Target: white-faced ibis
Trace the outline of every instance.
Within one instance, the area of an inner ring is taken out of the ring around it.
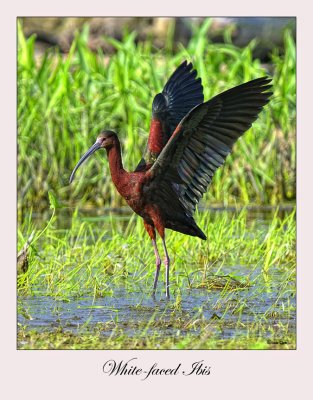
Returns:
[[[161,263],[156,241],[156,230],[161,237],[165,254],[166,282],[166,297],[170,298],[169,287],[169,275],[170,261],[165,242],[165,228],[206,239],[205,235],[193,219],[195,208],[200,199],[207,189],[217,168],[222,165],[237,139],[250,128],[265,104],[269,102],[271,84],[269,77],[262,77],[237,86],[214,97],[207,102],[203,102],[203,89],[200,78],[196,78],[197,73],[192,64],[185,61],[175,71],[166,84],[162,92],[155,96],[152,106],[152,118],[146,152],[134,172],[127,172],[123,167],[120,143],[116,133],[107,129],[100,133],[95,143],[79,160],[70,177],[71,183],[78,168],[92,153],[101,148],[106,148],[112,180],[117,190],[135,212],[143,218],[145,228],[151,238],[156,258],[156,269],[153,288],[153,297],[156,290]]]

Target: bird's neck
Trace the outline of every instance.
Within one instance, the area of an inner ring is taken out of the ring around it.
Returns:
[[[112,179],[113,182],[120,194],[123,196],[123,185],[128,173],[124,170],[123,166],[121,153],[121,149],[119,141],[116,141],[114,145],[111,148],[107,149],[107,153],[108,157],[110,171]]]

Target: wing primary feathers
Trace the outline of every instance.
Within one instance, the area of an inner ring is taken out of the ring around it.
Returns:
[[[243,84],[221,93],[205,103],[198,104],[187,113],[181,120],[174,134],[170,139],[160,154],[149,172],[155,187],[162,182],[163,188],[168,187],[177,197],[186,214],[191,216],[198,202],[209,186],[216,170],[224,163],[234,144],[241,135],[250,128],[263,108],[268,102],[271,95],[271,80],[267,77],[262,77]],[[178,68],[176,76],[181,78],[181,84],[188,81],[188,77],[184,76],[185,72],[192,70],[191,64],[184,63]],[[170,79],[163,91],[174,89],[175,84]],[[175,182],[175,186],[174,192],[172,186]],[[170,167],[171,173],[167,172]]]

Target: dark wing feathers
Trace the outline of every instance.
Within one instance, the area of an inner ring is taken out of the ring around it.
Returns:
[[[198,202],[207,189],[217,168],[221,166],[230,152],[234,143],[245,131],[249,129],[263,107],[269,101],[270,93],[270,79],[265,77],[251,81],[219,94],[209,101],[194,107],[182,120],[150,170],[151,178],[148,190],[154,197],[155,193],[161,200],[172,203],[178,200],[187,216],[191,217]]]
[[[184,61],[175,71],[171,76],[165,86],[161,94],[156,95],[152,107],[152,112],[154,117],[164,120],[164,125],[167,132],[165,132],[169,138],[181,120],[189,111],[197,105],[204,102],[203,89],[201,82],[201,78],[196,79],[197,71],[193,69],[193,65]]]
[[[165,146],[178,124],[187,113],[198,104],[203,103],[203,89],[200,78],[196,79],[197,71],[193,69],[193,65],[184,61],[173,73],[166,84],[162,92],[157,94],[154,98],[152,106],[152,113],[153,119],[161,121],[164,137],[160,130],[161,140]],[[147,146],[143,157],[134,171],[139,171],[145,168],[149,164],[150,166],[158,155],[147,145]]]

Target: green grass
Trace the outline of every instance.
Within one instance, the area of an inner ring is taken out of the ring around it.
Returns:
[[[49,222],[49,227],[38,234],[40,240],[35,239],[31,248],[31,261],[27,273],[21,276],[19,283],[24,294],[33,294],[33,288],[41,288],[38,293],[55,296],[79,296],[97,293],[100,286],[104,292],[109,282],[117,285],[122,283],[131,288],[135,284],[149,287],[154,269],[154,253],[149,239],[145,232],[141,218],[133,214],[126,226],[110,214],[104,219],[95,219],[95,223],[82,220],[77,214],[73,217],[71,229],[54,229],[53,220]],[[261,266],[264,274],[268,274],[272,267],[278,268],[289,263],[294,270],[295,264],[295,211],[282,220],[276,214],[266,230],[256,227],[256,221],[248,223],[247,218],[247,211],[243,210],[239,215],[233,215],[226,212],[216,213],[204,212],[196,216],[197,223],[208,234],[208,240],[204,241],[168,230],[166,239],[168,250],[173,261],[173,268],[180,272],[172,283],[177,290],[183,285],[194,286],[187,277],[195,272],[195,266],[201,274],[206,274],[217,262],[220,270],[226,265],[237,265],[235,264]],[[29,220],[29,224],[18,231],[19,249],[23,247],[30,233],[34,228]],[[163,247],[159,243],[160,253]],[[129,272],[133,276],[128,279]],[[76,282],[83,282],[81,286]],[[100,290],[99,295],[103,294]]]
[[[140,348],[183,349],[212,348],[288,349],[295,348],[294,298],[296,289],[295,212],[282,214],[278,211],[272,215],[268,225],[263,226],[257,218],[250,219],[246,209],[240,212],[198,212],[195,219],[209,238],[205,241],[168,231],[167,244],[172,262],[170,278],[172,301],[165,305],[163,275],[156,295],[160,300],[157,306],[146,304],[151,292],[155,261],[152,247],[139,216],[118,216],[105,211],[103,206],[116,207],[125,204],[113,187],[104,153],[100,152],[81,169],[72,185],[68,184],[70,173],[80,157],[94,141],[99,131],[105,128],[116,130],[122,142],[124,165],[128,171],[136,166],[144,150],[148,134],[153,96],[160,91],[170,75],[184,59],[192,61],[202,79],[205,99],[245,81],[267,74],[273,75],[274,97],[250,130],[238,141],[223,167],[218,170],[202,204],[212,203],[241,205],[254,203],[275,205],[295,201],[295,44],[289,31],[286,32],[283,52],[273,51],[271,64],[264,66],[251,56],[255,42],[240,50],[227,40],[224,44],[212,44],[207,37],[211,21],[207,20],[195,32],[186,48],[180,46],[176,49],[170,34],[164,51],[155,50],[151,41],[137,42],[135,32],[125,32],[122,41],[106,38],[115,48],[114,54],[92,53],[88,47],[88,26],[75,36],[70,52],[66,56],[51,48],[42,56],[35,56],[35,37],[25,38],[18,24],[18,250],[20,251],[30,237],[27,271],[18,270],[18,314],[24,317],[25,322],[19,325],[18,348],[57,348],[98,349]],[[54,302],[53,316],[62,315],[67,305],[77,305],[77,314],[86,306],[89,311],[88,318],[75,334],[62,326],[48,331],[30,330],[27,322],[36,317],[26,302],[31,298],[48,299]],[[121,288],[129,298],[129,313],[137,312],[139,317],[123,323],[118,294]],[[112,314],[111,320],[95,324],[92,319],[94,310],[107,310],[107,300],[116,298],[116,306],[108,309]],[[79,210],[81,206],[103,210],[102,217],[84,217]],[[69,227],[60,227],[64,207],[74,210]],[[51,219],[42,226],[35,223],[33,210],[38,214],[50,213]],[[188,307],[188,299],[193,294],[200,303]],[[260,311],[264,299],[274,293],[274,298]],[[229,329],[234,333],[230,338],[223,336]],[[78,305],[82,299],[87,299],[87,306]],[[132,329],[136,334],[130,335],[127,329]]]
[[[186,49],[180,45],[175,51],[170,35],[166,47],[162,52],[155,49],[150,40],[136,43],[136,32],[126,32],[121,41],[106,38],[115,48],[115,54],[93,53],[88,48],[88,25],[81,33],[77,33],[68,55],[61,55],[57,49],[50,49],[43,56],[35,57],[35,36],[25,39],[21,25],[18,25],[18,202],[20,222],[27,209],[45,210],[48,204],[48,191],[52,189],[62,204],[67,205],[119,206],[124,203],[113,187],[104,153],[99,153],[82,168],[74,183],[70,187],[68,182],[71,171],[80,157],[94,141],[99,131],[105,128],[116,130],[122,142],[124,166],[129,170],[134,169],[143,154],[149,129],[152,102],[154,95],[160,91],[172,72],[185,59],[193,62],[203,83],[205,100],[224,90],[246,81],[269,73],[273,76],[274,96],[253,127],[238,141],[223,167],[217,171],[212,185],[204,200],[228,205],[234,203],[248,204],[252,202],[262,204],[274,204],[295,199],[295,66],[296,60],[295,45],[290,32],[286,30],[284,48],[281,55],[274,50],[268,72],[258,60],[252,58],[253,42],[241,50],[230,43],[212,44],[206,36],[212,21],[208,20],[196,30]]]
[[[239,213],[220,212],[216,213],[205,212],[197,214],[197,221],[209,236],[205,241],[168,231],[167,242],[172,261],[170,280],[171,284],[172,301],[164,305],[163,275],[161,276],[157,296],[160,301],[157,305],[145,304],[151,293],[154,270],[154,257],[150,240],[144,233],[142,221],[134,215],[129,221],[119,220],[111,215],[98,219],[81,218],[76,212],[70,229],[56,229],[57,211],[48,227],[36,232],[36,237],[40,236],[30,252],[28,271],[18,277],[18,294],[21,299],[17,311],[27,319],[33,319],[32,312],[22,298],[37,296],[47,296],[54,302],[56,315],[63,313],[67,305],[89,298],[86,308],[90,310],[90,317],[76,334],[62,328],[41,332],[28,330],[26,325],[20,325],[18,339],[20,348],[170,348],[295,348],[294,307],[296,265],[295,250],[295,211],[280,217],[277,211],[268,226],[259,225],[256,219],[249,219],[247,211],[243,210]],[[136,296],[135,304],[128,307],[130,313],[135,310],[137,316],[126,321],[118,316],[123,312],[119,304],[119,289],[123,289],[124,296]],[[111,321],[95,324],[92,320],[92,311],[100,308],[112,313]],[[19,247],[21,248],[34,227],[30,221],[19,233]],[[275,290],[275,298],[259,313],[265,298]],[[199,295],[199,304],[188,305],[189,294]],[[223,332],[230,329],[234,333],[231,338],[223,338]],[[112,297],[117,299],[113,308],[108,302]],[[128,329],[135,331],[135,335],[128,335]],[[165,332],[169,329],[174,333],[170,336]],[[79,313],[80,306],[74,312]]]
[[[60,329],[53,332],[39,333],[35,331],[28,331],[20,330],[18,334],[18,349],[42,349],[46,350],[67,349],[77,350],[94,349],[112,350],[125,349],[161,349],[165,350],[180,349],[208,349],[239,350],[243,349],[258,350],[283,350],[295,349],[296,345],[295,335],[291,334],[284,339],[267,339],[257,338],[248,339],[244,337],[227,340],[219,339],[212,337],[208,334],[204,336],[190,335],[184,338],[177,337],[171,338],[152,338],[148,336],[145,338],[131,338],[121,335],[117,338],[114,336],[104,340],[101,332],[97,331],[88,334],[78,335]]]

